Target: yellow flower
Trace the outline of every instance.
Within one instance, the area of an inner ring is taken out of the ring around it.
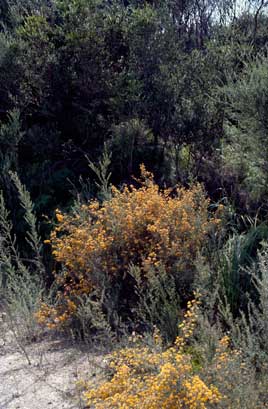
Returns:
[[[65,290],[58,295],[57,305],[60,315],[66,311],[70,317],[77,310],[69,307],[66,298],[72,296],[72,301],[77,306],[82,295],[87,295],[93,290],[94,276],[96,272],[102,270],[115,281],[126,277],[130,263],[134,264],[141,270],[141,276],[144,281],[147,275],[159,273],[161,267],[169,274],[178,274],[195,268],[196,258],[202,246],[211,227],[217,224],[217,219],[209,218],[208,209],[209,202],[199,184],[193,186],[189,189],[179,188],[176,196],[170,196],[170,190],[161,190],[154,182],[152,174],[141,165],[141,187],[126,186],[121,191],[114,187],[112,189],[112,197],[101,205],[97,200],[93,200],[81,206],[80,214],[76,210],[75,214],[63,214],[56,208],[56,218],[59,223],[51,234],[50,241],[46,239],[45,244],[52,243],[52,253],[57,261],[64,265],[66,272],[66,276],[58,278],[56,273],[56,279]],[[187,334],[192,333],[188,327]],[[65,282],[69,284],[64,287]]]
[[[123,409],[157,409],[161,408],[168,409],[206,409],[208,404],[214,405],[222,401],[223,397],[215,385],[208,384],[198,375],[192,373],[191,357],[178,348],[174,345],[164,350],[159,348],[158,334],[156,329],[155,334],[157,338],[157,349],[151,349],[148,347],[136,347],[123,349],[111,355],[108,359],[110,369],[114,374],[112,378],[105,380],[97,386],[90,383],[84,384],[85,390],[84,396],[88,406],[98,409],[118,408]],[[198,302],[191,302],[191,308],[194,308],[193,315],[197,314]],[[192,318],[186,313],[187,317],[184,322],[186,328],[192,322]]]
[[[64,220],[64,216],[60,213],[56,213],[56,218],[58,222],[62,222]]]

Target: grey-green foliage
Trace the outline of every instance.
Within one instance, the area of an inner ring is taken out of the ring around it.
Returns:
[[[33,210],[33,206],[29,194],[18,178],[17,174],[12,174],[12,178],[18,191],[21,204],[25,211],[24,217],[29,229],[26,234],[25,238],[31,247],[35,255],[32,260],[24,260],[17,247],[16,238],[13,233],[13,226],[9,217],[9,213],[6,208],[2,191],[0,194],[0,286],[1,300],[8,315],[11,328],[17,338],[30,340],[34,338],[39,330],[35,320],[34,315],[38,308],[40,300],[44,292],[44,267],[40,253],[41,249],[40,240],[36,228],[36,219]]]
[[[110,181],[111,177],[111,173],[109,169],[111,164],[111,154],[108,149],[107,144],[104,144],[103,152],[102,155],[97,163],[95,163],[86,156],[88,163],[89,168],[93,171],[96,179],[94,183],[97,189],[97,196],[100,201],[109,200],[111,197],[111,185]],[[75,198],[74,204],[72,209],[75,213],[79,213],[79,217],[84,216],[83,211],[81,208],[81,203],[86,203],[90,200],[94,198],[94,193],[93,184],[90,178],[84,178],[80,175],[77,185],[71,183],[73,189],[71,191]]]
[[[230,307],[233,312],[237,312],[239,307],[243,290],[242,285],[243,277],[246,274],[242,267],[249,261],[249,256],[248,249],[246,245],[246,235],[240,234],[235,234],[229,238],[219,255],[219,265],[218,263],[219,270],[220,290],[227,300]]]
[[[88,294],[74,296],[77,308],[67,326],[66,327],[66,334],[73,336],[77,340],[82,339],[84,343],[97,346],[112,345],[115,339],[115,337],[126,333],[126,327],[121,318],[119,312],[120,301],[119,296],[120,285],[113,283],[110,277],[103,271],[95,270],[91,277],[94,282],[98,282],[98,285]],[[64,267],[61,273],[64,274]],[[83,214],[80,213],[82,218]]]
[[[268,363],[268,249],[265,243],[263,250],[258,253],[258,258],[256,263],[252,264],[250,268],[245,268],[245,273],[250,276],[251,284],[255,291],[255,297],[247,293],[247,309],[241,312],[236,319],[233,314],[227,298],[220,300],[219,305],[221,316],[230,329],[232,341],[235,346],[242,349],[243,353],[258,370],[267,371]]]
[[[46,0],[26,0],[22,1],[18,0],[8,0],[9,18],[9,23],[15,27],[21,23],[25,17],[36,14],[42,14],[49,13],[54,7],[54,1]]]
[[[94,343],[100,346],[106,345],[106,346],[114,340],[115,334],[112,329],[110,320],[109,319],[109,314],[104,312],[105,297],[105,290],[101,294],[96,291],[92,291],[88,296],[79,298],[79,304],[77,310],[70,326],[69,331],[74,335],[76,339],[82,338],[85,343],[90,344]],[[113,306],[109,304],[105,307],[111,307],[111,311]],[[119,330],[119,326],[115,329]]]
[[[6,286],[7,277],[13,273],[14,268],[12,264],[12,258],[16,258],[14,259],[17,260],[17,252],[15,246],[14,240],[12,236],[12,225],[8,218],[9,215],[4,202],[3,194],[1,191],[0,200],[0,224],[1,228],[0,243],[0,257],[1,261],[0,272],[1,272],[0,276],[1,290]]]
[[[153,331],[155,325],[159,329],[163,339],[167,342],[173,341],[178,333],[178,323],[181,316],[180,300],[177,292],[174,278],[170,275],[168,275],[164,268],[160,267],[156,269],[152,268],[152,271],[146,274],[146,277],[142,277],[139,267],[130,264],[129,271],[130,275],[135,279],[135,290],[138,298],[137,305],[134,310],[138,320],[143,325],[150,331]]]
[[[111,153],[109,153],[107,145],[105,143],[102,156],[98,163],[99,164],[94,164],[93,162],[88,159],[90,169],[93,171],[96,176],[97,180],[96,185],[98,189],[99,198],[102,200],[109,200],[111,196],[111,187],[110,183],[111,173],[109,169],[111,162]]]
[[[11,178],[18,192],[20,200],[20,203],[24,211],[24,218],[26,223],[28,227],[28,231],[26,233],[25,238],[31,249],[33,253],[34,257],[32,261],[36,264],[40,274],[44,277],[45,269],[42,261],[41,254],[41,239],[38,233],[37,228],[37,221],[36,216],[34,212],[34,206],[29,193],[25,187],[21,182],[17,174],[10,172]]]
[[[247,64],[242,76],[234,81],[230,81],[229,85],[225,89],[225,93],[227,100],[227,108],[228,120],[225,121],[225,127],[227,138],[224,143],[223,150],[223,154],[225,166],[234,169],[238,175],[242,185],[251,195],[253,199],[259,198],[261,194],[267,192],[268,158],[268,57],[262,57],[253,62]]]
[[[234,232],[225,242],[224,244],[220,243],[216,244],[214,248],[210,250],[210,268],[208,272],[202,273],[200,262],[198,268],[201,270],[199,274],[204,282],[200,284],[201,288],[207,287],[214,288],[217,284],[219,293],[222,299],[226,299],[230,309],[235,316],[239,316],[239,310],[246,310],[248,302],[248,292],[252,298],[256,298],[256,292],[251,282],[251,277],[249,273],[249,268],[256,262],[257,254],[257,250],[261,248],[261,242],[268,239],[268,228],[265,223],[257,225],[255,220],[248,218],[249,227],[247,232],[243,233]],[[212,275],[211,271],[215,271]]]
[[[226,329],[218,321],[208,319],[207,315],[207,311],[200,311],[197,318],[197,327],[195,333],[195,337],[188,348],[192,356],[192,361],[194,368],[198,369],[201,365],[203,372],[203,380],[214,384],[225,398],[220,401],[216,407],[224,409],[228,407],[234,409],[253,409],[265,407],[264,403],[267,402],[267,375],[256,371],[256,363],[249,359],[247,346],[237,342],[238,339],[233,332],[226,334]],[[231,336],[231,348],[227,353],[228,358],[219,365],[219,353],[216,352],[219,347],[219,341],[226,335]],[[215,363],[218,370],[215,370]]]

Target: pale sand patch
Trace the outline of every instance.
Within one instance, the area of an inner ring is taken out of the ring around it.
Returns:
[[[76,384],[79,379],[91,379],[97,368],[102,366],[103,356],[99,354],[96,354],[83,351],[76,345],[71,343],[67,344],[62,339],[54,340],[47,338],[27,346],[26,349],[31,362],[30,366],[25,356],[19,347],[14,341],[12,334],[4,329],[3,325],[0,325],[0,409],[81,409],[85,407],[81,395],[78,391]]]

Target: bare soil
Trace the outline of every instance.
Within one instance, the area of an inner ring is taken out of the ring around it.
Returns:
[[[102,365],[103,355],[87,352],[73,343],[67,343],[62,339],[52,339],[46,336],[40,341],[26,345],[24,352],[12,334],[4,325],[0,314],[0,409],[83,409],[85,406],[82,398],[82,394],[77,387],[77,381],[83,379],[88,379],[95,375],[96,369]],[[25,356],[26,351],[28,358]]]

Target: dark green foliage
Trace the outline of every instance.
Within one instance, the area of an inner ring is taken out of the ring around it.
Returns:
[[[85,154],[95,161],[100,155],[104,141],[108,141],[113,152],[115,181],[127,180],[138,168],[140,162],[145,162],[163,182],[186,181],[190,175],[198,176],[202,157],[210,155],[222,135],[222,108],[215,93],[218,83],[218,67],[210,51],[210,39],[213,33],[213,2],[207,2],[202,12],[197,3],[191,2],[184,6],[170,2],[139,2],[128,4],[115,1],[51,1],[43,2],[31,0],[22,3],[12,0],[8,11],[13,24],[1,38],[0,61],[2,86],[0,90],[3,103],[3,113],[15,107],[20,111],[24,134],[19,147],[19,173],[30,189],[37,204],[37,212],[46,212],[60,204],[67,204],[70,200],[68,178],[74,184],[79,176],[85,177],[89,173]],[[182,171],[178,156],[185,145],[190,153],[192,163]],[[189,22],[195,20],[198,28],[195,32]],[[130,141],[130,150],[126,155],[126,147]]]
[[[237,315],[242,311],[246,312],[248,303],[248,297],[250,296],[252,300],[257,301],[257,297],[256,292],[252,286],[251,277],[248,271],[249,268],[256,262],[258,251],[261,247],[262,243],[268,240],[268,229],[267,225],[263,224],[258,226],[252,226],[246,234],[235,234],[231,237],[228,240],[224,246],[220,251],[217,260],[217,266],[219,277],[221,281],[221,295],[229,305],[232,314]]]
[[[268,120],[267,114],[268,98],[268,82],[267,57],[259,57],[257,60],[247,64],[243,73],[238,80],[230,82],[225,90],[228,107],[226,122],[226,127],[227,141],[224,145],[224,152],[225,166],[240,175],[240,186],[248,192],[251,200],[260,200],[263,196],[267,194],[267,142]]]
[[[0,156],[1,172],[3,176],[10,170],[16,170],[18,167],[18,149],[20,141],[23,137],[23,133],[21,130],[21,126],[20,115],[18,111],[14,110],[7,115],[7,122],[0,125],[0,145],[1,147]]]
[[[100,155],[105,140],[113,151],[115,181],[127,180],[143,160],[154,172],[158,179],[170,183],[179,180],[184,183],[191,177],[198,177],[204,160],[214,154],[223,135],[224,104],[218,93],[218,88],[231,74],[239,72],[242,53],[247,53],[252,45],[252,37],[244,28],[254,33],[254,46],[265,45],[264,25],[265,18],[260,9],[256,28],[256,8],[236,19],[232,2],[217,2],[210,0],[202,3],[193,1],[184,3],[169,1],[146,2],[92,1],[29,0],[22,2],[13,0],[2,5],[2,18],[6,28],[0,39],[1,116],[5,120],[6,111],[16,108],[20,111],[24,134],[19,147],[19,173],[30,189],[37,204],[38,212],[47,212],[59,204],[68,203],[70,199],[67,178],[74,183],[79,176],[87,177],[88,169],[85,154],[95,161]],[[133,129],[139,122],[144,129],[129,144],[134,143],[126,156],[126,148]],[[189,153],[189,161],[180,162],[181,152],[186,149]]]

